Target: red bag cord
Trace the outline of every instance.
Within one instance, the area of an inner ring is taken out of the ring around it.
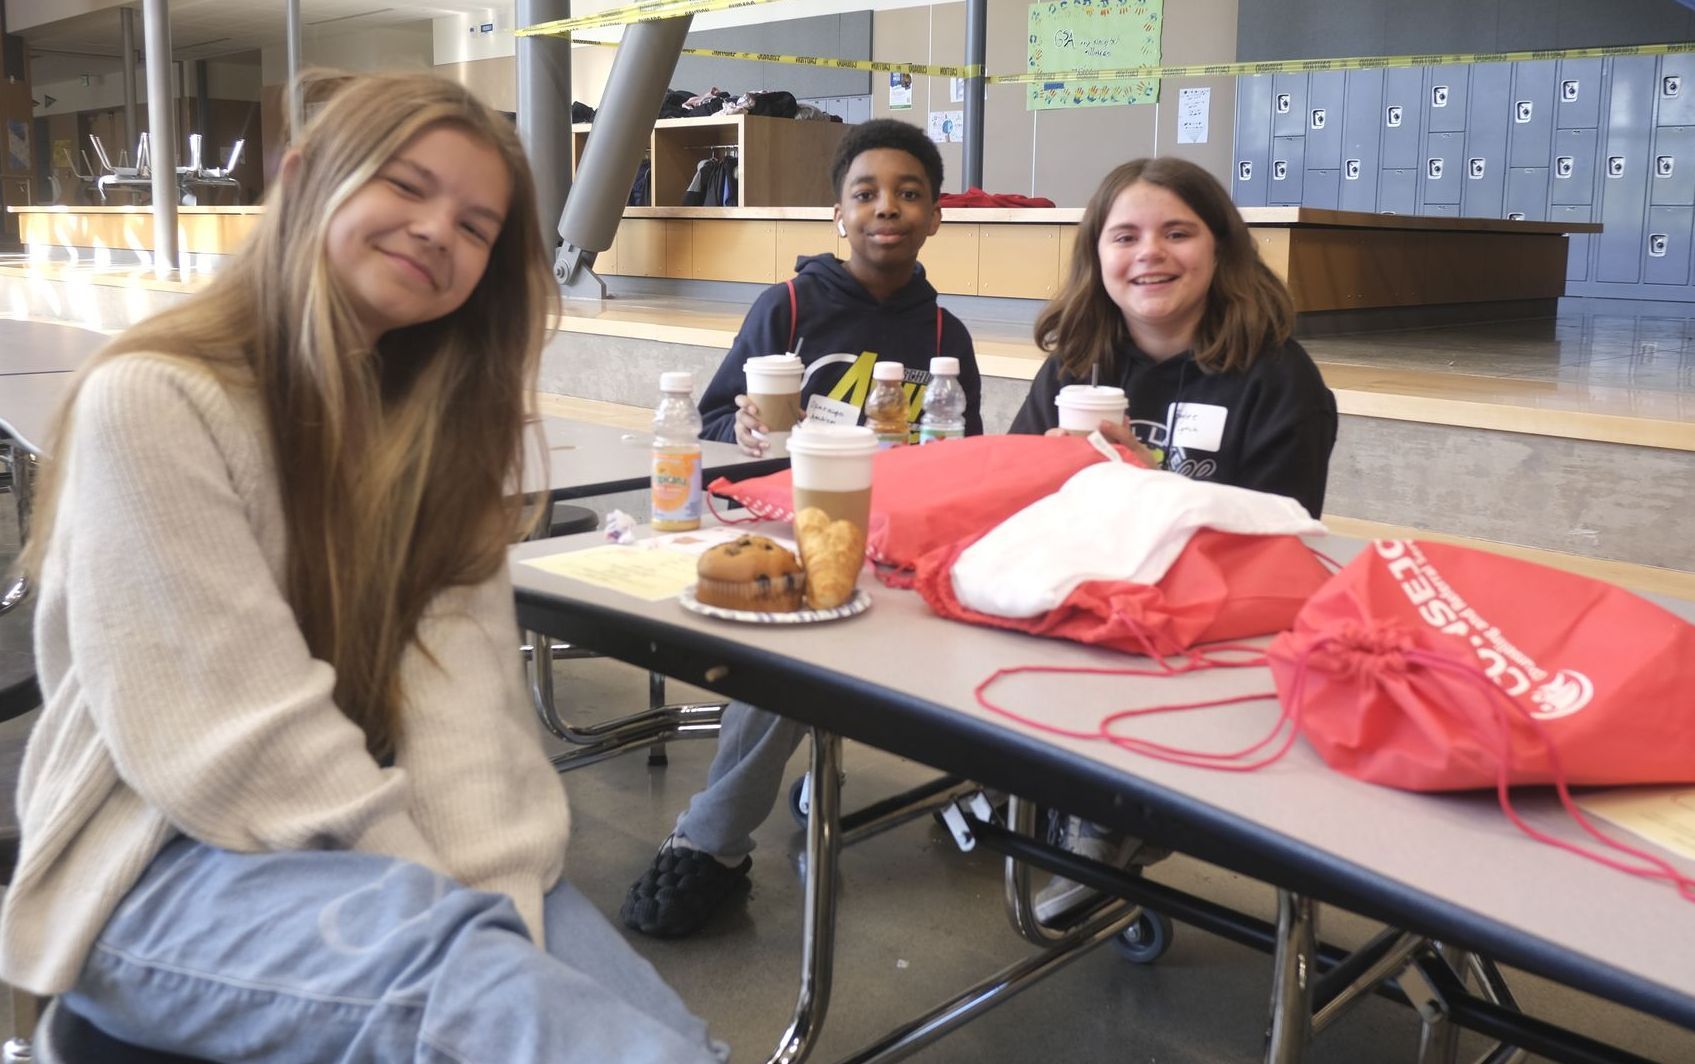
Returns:
[[[1478,730],[1494,742],[1497,764],[1497,802],[1511,824],[1525,836],[1632,876],[1670,882],[1685,900],[1695,901],[1695,877],[1685,876],[1664,859],[1607,836],[1583,814],[1571,796],[1556,747],[1543,724],[1512,699],[1476,666],[1410,646],[1392,647],[1377,638],[1378,647],[1411,663],[1460,677],[1485,689],[1494,712]],[[1226,706],[1275,698],[1275,692],[1246,694],[1194,702],[1118,710],[1103,717],[1093,732],[1063,727],[1023,715],[991,701],[986,692],[1002,678],[1022,674],[1121,676],[1169,676],[1210,668],[1264,665],[1265,656],[1249,646],[1225,644],[1209,650],[1250,651],[1259,656],[1238,661],[1192,652],[1184,665],[1176,668],[1154,654],[1158,669],[1057,666],[1015,666],[998,669],[974,689],[975,700],[985,709],[1043,732],[1076,739],[1101,739],[1136,754],[1171,763],[1214,770],[1241,772],[1258,770],[1286,756],[1299,731],[1299,718],[1312,655],[1336,645],[1349,645],[1350,640],[1328,635],[1306,647],[1296,662],[1288,700],[1265,737],[1236,751],[1214,752],[1176,747],[1112,732],[1115,723],[1156,714]],[[1530,728],[1547,753],[1560,805],[1589,837],[1648,866],[1617,860],[1595,850],[1551,836],[1531,826],[1518,813],[1510,798],[1510,714],[1499,705],[1504,700]],[[1280,738],[1281,742],[1268,754],[1245,761]]]
[[[749,516],[743,517],[737,517],[727,516],[717,511],[713,501],[715,496],[710,492],[706,492],[705,496],[709,512],[722,524],[745,524],[758,523],[767,519],[749,510]]]

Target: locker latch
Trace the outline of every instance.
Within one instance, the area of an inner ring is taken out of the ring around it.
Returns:
[[[1345,179],[1350,180],[1356,180],[1360,178],[1362,170],[1361,160],[1357,159],[1349,159],[1345,161],[1344,172]]]
[[[1428,177],[1433,180],[1437,180],[1441,178],[1444,170],[1444,160],[1441,158],[1430,158],[1427,162],[1427,169]]]
[[[1507,220],[1516,221],[1526,221],[1526,214],[1523,212],[1510,212],[1506,216]]]
[[[1561,98],[1563,102],[1573,102],[1578,99],[1579,91],[1579,80],[1572,79],[1561,81]]]
[[[1386,113],[1386,126],[1393,128],[1401,126],[1403,114],[1403,108],[1399,105],[1392,105],[1387,108]]]
[[[1569,178],[1574,174],[1575,158],[1562,156],[1555,159],[1555,177],[1561,179]]]
[[[1326,120],[1326,113],[1324,108],[1316,108],[1311,111],[1310,120],[1311,128],[1317,130],[1325,128]]]
[[[1607,173],[1610,178],[1615,178],[1623,176],[1625,172],[1625,160],[1623,156],[1609,156],[1607,162]]]
[[[1431,103],[1432,107],[1445,107],[1448,105],[1450,90],[1449,86],[1445,85],[1435,85],[1432,89]]]
[[[1681,86],[1681,75],[1665,75],[1662,80],[1662,94],[1666,97],[1676,97],[1679,95]]]
[[[1252,162],[1244,160],[1239,162],[1239,180],[1244,182],[1251,180],[1252,174]]]
[[[1648,241],[1648,254],[1652,257],[1666,257],[1670,238],[1665,234],[1649,234]]]
[[[1292,95],[1284,92],[1276,95],[1275,105],[1276,113],[1283,114],[1291,113],[1292,105]]]
[[[1657,176],[1663,178],[1672,176],[1674,169],[1674,157],[1670,156],[1658,156],[1656,159],[1655,171]]]
[[[1520,100],[1515,102],[1515,122],[1520,124],[1528,123],[1532,120],[1533,108],[1533,101],[1527,100]]]
[[[1483,178],[1485,174],[1485,159],[1480,157],[1468,158],[1468,177],[1473,180]]]
[[[1272,176],[1273,180],[1281,181],[1286,179],[1288,175],[1288,165],[1286,161],[1278,160],[1273,162],[1272,167]]]

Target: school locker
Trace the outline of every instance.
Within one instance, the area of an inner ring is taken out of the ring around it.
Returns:
[[[1458,204],[1465,172],[1465,135],[1463,131],[1433,132],[1427,135],[1427,150],[1419,181],[1421,208],[1433,204]]]
[[[1546,221],[1548,214],[1548,167],[1513,168],[1507,170],[1502,217],[1528,221]]]
[[[1304,135],[1307,121],[1307,74],[1277,74],[1273,79],[1272,137],[1282,137]]]
[[[1341,148],[1344,130],[1345,90],[1345,72],[1341,71],[1313,72],[1308,81],[1305,138],[1305,168],[1309,171],[1317,169],[1335,170],[1341,166]]]
[[[1305,171],[1303,182],[1303,205],[1316,208],[1331,209],[1339,209],[1339,187],[1340,171],[1336,169],[1310,169]]]
[[[1597,128],[1599,122],[1603,76],[1602,59],[1560,59],[1555,88],[1555,129]]]
[[[1501,217],[1506,173],[1508,127],[1511,121],[1511,101],[1512,68],[1508,63],[1477,64],[1472,70],[1469,90],[1461,200],[1462,213],[1469,217]]]
[[[1593,234],[1582,233],[1568,235],[1568,258],[1567,281],[1583,281],[1589,279],[1588,265]],[[1560,224],[1586,223],[1592,220],[1592,206],[1588,204],[1566,205],[1551,204],[1548,211],[1548,220]]]
[[[1273,137],[1267,199],[1269,205],[1299,205],[1303,202],[1302,197],[1304,158],[1304,138],[1297,136]]]
[[[1368,212],[1376,210],[1382,125],[1383,70],[1357,70],[1346,72],[1340,175],[1339,205],[1341,209]]]
[[[1597,237],[1595,280],[1603,282],[1637,283],[1642,278],[1644,237],[1643,228],[1649,179],[1652,112],[1642,104],[1652,98],[1658,73],[1657,56],[1616,57],[1612,62],[1605,137],[1598,157],[1596,184],[1603,230]]]
[[[1508,164],[1510,168],[1543,167],[1549,166],[1551,141],[1553,131],[1558,63],[1554,59],[1513,63],[1511,99],[1509,103],[1509,153]]]
[[[1598,138],[1596,129],[1557,129],[1552,137],[1552,153],[1550,161],[1550,203],[1564,205],[1587,204],[1593,202],[1593,185]]]
[[[1386,169],[1381,171],[1378,192],[1377,209],[1378,213],[1410,215],[1415,213],[1417,171],[1411,168],[1401,169]]]
[[[1426,119],[1426,132],[1456,132],[1465,130],[1468,104],[1470,67],[1462,65],[1425,67],[1423,102]]]
[[[1657,107],[1657,123],[1662,126],[1695,125],[1695,55],[1683,54],[1661,56],[1658,81],[1656,85]]]
[[[1382,112],[1382,145],[1381,166],[1385,169],[1412,169],[1422,165],[1421,155],[1423,150],[1422,121],[1423,72],[1421,68],[1409,67],[1384,70]]]
[[[1267,202],[1267,184],[1270,166],[1270,137],[1273,79],[1271,75],[1250,75],[1238,77],[1235,143],[1235,171],[1231,185],[1232,199],[1240,206],[1265,206]]]
[[[1643,242],[1643,281],[1652,284],[1685,285],[1689,282],[1692,221],[1695,221],[1695,208],[1679,206],[1675,207],[1651,207],[1648,214],[1647,229]]]
[[[1653,138],[1649,200],[1650,204],[1660,206],[1695,205],[1695,126],[1661,126],[1654,131]]]

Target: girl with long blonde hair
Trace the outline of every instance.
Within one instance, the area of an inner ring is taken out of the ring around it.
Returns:
[[[0,978],[57,1000],[47,1030],[83,1028],[169,1053],[242,1060],[708,1061],[724,1054],[665,984],[561,876],[569,813],[525,698],[505,547],[536,519],[517,498],[545,321],[555,299],[531,175],[511,124],[450,81],[410,74],[319,81],[322,109],[284,156],[253,238],[204,290],[116,338],[82,374],[60,424],[24,564],[37,583],[36,645],[44,707],[25,756],[19,793],[22,851],[0,921]]]

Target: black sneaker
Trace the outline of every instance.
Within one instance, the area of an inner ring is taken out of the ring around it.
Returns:
[[[660,938],[681,938],[695,933],[732,898],[747,892],[752,857],[744,857],[737,866],[723,864],[704,851],[674,846],[674,838],[668,837],[658,850],[649,869],[631,886],[618,915],[625,926],[644,935]]]

